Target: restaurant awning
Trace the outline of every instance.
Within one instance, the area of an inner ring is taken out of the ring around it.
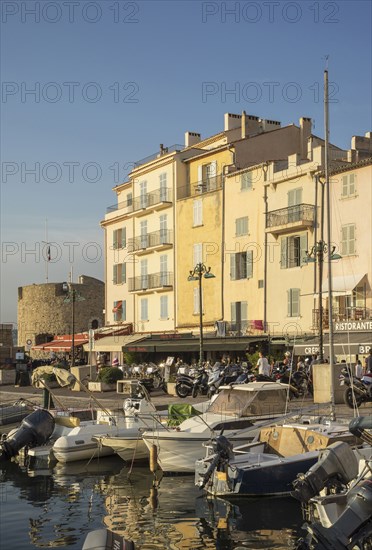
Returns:
[[[130,344],[134,344],[147,338],[147,335],[132,334],[130,335],[113,335],[105,337],[95,340],[94,344],[93,351],[98,352],[119,352],[123,351],[123,347]],[[84,346],[84,351],[89,351],[89,343]]]
[[[337,356],[360,355],[364,355],[368,353],[370,348],[372,345],[372,330],[371,332],[339,333],[333,336],[334,351]],[[311,355],[319,352],[319,337],[311,337],[309,339],[294,343],[293,352],[296,355]],[[329,357],[329,335],[328,333],[323,336],[324,352],[325,356]]]
[[[42,351],[49,352],[47,351],[62,352],[67,352],[71,351],[72,345],[72,335],[64,335],[62,336],[58,336],[53,340],[49,342],[33,346],[31,349],[37,351]],[[74,348],[82,346],[89,341],[88,335],[85,332],[80,334],[75,334],[74,339]]]
[[[199,338],[171,338],[163,340],[148,338],[136,344],[131,342],[124,346],[123,351],[134,352],[138,351],[169,352],[198,352],[200,347]],[[250,343],[257,341],[264,341],[269,338],[266,336],[254,336],[250,337],[230,338],[217,338],[205,337],[203,344],[203,351],[218,351],[222,352],[245,351]]]
[[[332,277],[332,292],[333,296],[350,295],[354,289],[360,282],[365,276],[365,274],[351,274],[349,275]],[[322,292],[327,293],[328,291],[328,284],[329,284],[328,280],[323,281],[322,288]]]

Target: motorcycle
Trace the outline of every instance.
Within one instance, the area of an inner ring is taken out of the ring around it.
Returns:
[[[209,374],[206,368],[203,368],[199,369],[193,381],[192,393],[192,397],[194,398],[198,396],[199,394],[203,395],[207,395],[208,391],[208,380]]]
[[[372,373],[367,373],[360,379],[353,376],[348,368],[343,368],[340,377],[340,386],[347,386],[344,392],[343,397],[344,403],[351,408],[358,407],[363,403],[372,402]]]
[[[276,367],[273,372],[273,376],[274,380],[282,383],[290,385],[291,395],[294,397],[302,397],[308,394],[313,395],[313,386],[311,378],[305,370],[301,369],[292,373],[290,368],[285,365],[281,364]]]
[[[194,377],[191,372],[190,374],[178,374],[176,380],[175,390],[178,397],[185,398],[191,395],[192,393],[194,381]]]
[[[155,365],[154,363],[150,363],[146,368],[145,372],[145,376],[147,379],[152,381],[151,388],[152,389],[162,389],[165,393],[166,391],[166,384],[163,376],[159,366]]]
[[[217,393],[220,386],[232,384],[235,382],[241,373],[241,369],[236,365],[225,366],[218,362],[217,362],[212,369],[209,375],[207,383],[208,389],[207,395],[210,399],[215,393]]]

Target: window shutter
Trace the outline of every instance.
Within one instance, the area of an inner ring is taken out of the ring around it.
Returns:
[[[201,165],[199,166],[198,167],[198,183],[201,183],[203,179],[203,166]]]
[[[195,314],[199,314],[200,313],[199,302],[199,288],[197,287],[195,287],[193,293],[193,297],[194,309],[193,313]]]
[[[280,265],[282,269],[288,268],[287,267],[287,239],[286,237],[282,237],[281,240],[281,248]]]
[[[121,266],[121,283],[126,283],[126,263],[122,263]]]
[[[123,227],[121,230],[121,248],[126,248],[126,227]]]
[[[236,323],[236,302],[232,302],[231,305],[231,321],[232,323]]]
[[[292,289],[292,316],[297,317],[300,315],[300,290],[298,289]]]
[[[241,302],[241,321],[247,321],[248,319],[248,305],[246,301],[242,301],[244,302]]]
[[[210,167],[210,176],[214,178],[217,176],[217,161],[215,160],[211,162]]]
[[[122,303],[122,320],[126,321],[126,300],[123,300]]]
[[[307,237],[308,237],[307,233],[305,233],[300,236],[300,265],[306,265],[307,263],[307,259],[306,252],[308,249]]]
[[[354,254],[355,252],[355,225],[349,225],[349,247],[348,245],[349,250],[349,254]]]
[[[160,316],[163,320],[164,319],[168,318],[168,297],[166,296],[161,296],[160,299]]]
[[[290,288],[288,291],[287,289],[287,316],[290,317],[292,316],[292,306],[291,308],[292,300],[292,295],[291,297],[292,292]]]
[[[348,235],[347,226],[343,226],[341,229],[341,255],[347,255],[348,253],[348,248],[347,243],[348,245],[348,238],[347,240]]]
[[[354,195],[356,190],[355,188],[356,182],[356,175],[354,174],[350,174],[349,179],[350,184],[349,189],[349,191],[350,195]]]
[[[114,230],[113,233],[113,248],[115,251],[118,247],[118,243],[117,238],[118,230]]]
[[[246,267],[247,279],[252,278],[253,276],[253,251],[251,250],[246,252]]]
[[[250,172],[246,172],[241,175],[241,190],[247,190],[252,188],[252,173]]]
[[[348,195],[348,176],[346,175],[345,174],[342,178],[342,196],[345,197]]]
[[[236,254],[232,253],[230,255],[230,279],[232,280],[236,280]]]
[[[202,262],[202,243],[198,243],[193,245],[193,254],[194,266],[198,265],[197,264]]]
[[[115,264],[113,266],[113,284],[118,284],[118,266],[119,265]]]

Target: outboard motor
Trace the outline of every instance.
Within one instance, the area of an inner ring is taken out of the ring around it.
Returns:
[[[336,442],[320,452],[318,462],[311,467],[306,474],[299,474],[293,483],[294,489],[291,493],[293,497],[300,501],[305,503],[320,492],[331,478],[336,478],[345,484],[355,478],[358,473],[358,462],[350,446],[344,442]]]
[[[213,448],[215,455],[208,469],[204,475],[202,482],[199,485],[199,489],[202,489],[206,486],[214,471],[219,465],[221,462],[231,460],[234,456],[233,450],[233,446],[227,438],[221,434],[218,436],[213,444]]]
[[[88,534],[83,545],[82,550],[135,550],[135,545],[132,541],[125,539],[120,535],[108,529],[98,529],[89,533]]]
[[[13,434],[10,438],[1,442],[0,451],[0,460],[8,460],[18,454],[19,450],[27,445],[31,447],[44,444],[50,437],[53,432],[55,425],[54,417],[45,409],[38,409],[23,419],[20,426]]]
[[[331,527],[324,527],[317,522],[308,527],[311,537],[306,546],[302,540],[302,548],[310,548],[318,550],[341,550],[357,548],[364,548],[364,543],[368,542],[370,545],[372,533],[372,480],[365,479],[361,482],[351,489],[347,496],[347,502],[345,510]]]

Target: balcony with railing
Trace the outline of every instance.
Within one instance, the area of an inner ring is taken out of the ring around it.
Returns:
[[[163,271],[165,272],[154,273],[146,275],[142,275],[134,277],[128,279],[128,286],[129,292],[151,292],[165,290],[169,290],[173,288],[174,280],[174,276],[173,272]]]
[[[352,306],[352,307],[341,308],[333,307],[333,318],[334,322],[344,322],[357,321],[372,320],[372,311],[370,308],[362,307],[356,307]],[[312,328],[317,331],[320,327],[320,314],[319,309],[313,309],[312,314],[313,324]],[[328,329],[329,327],[329,310],[323,307],[323,328]]]
[[[272,211],[267,213],[266,220],[266,232],[274,234],[281,234],[314,227],[315,217],[315,206],[308,204],[300,204]]]
[[[138,161],[134,162],[134,169],[138,168],[140,166],[148,163],[154,160],[172,152],[178,152],[182,151],[185,147],[184,145],[178,144],[174,144],[174,145],[166,147],[161,146],[160,150],[155,153],[144,158]]]
[[[173,231],[169,230],[159,230],[154,232],[148,233],[128,240],[128,248],[133,252],[137,252],[139,255],[152,252],[156,250],[169,248],[173,246]]]
[[[179,189],[178,194],[178,199],[182,199],[190,197],[193,197],[207,193],[221,189],[223,184],[224,175],[218,175],[213,177],[205,177],[201,180],[196,182],[190,183],[190,182],[185,186]]]
[[[135,212],[142,213],[139,215],[145,214],[154,209],[154,211],[169,207],[172,204],[173,198],[172,188],[160,188],[151,192],[135,197],[129,201],[122,202],[107,208],[106,213],[111,213],[117,210],[121,210],[120,214],[125,214]]]

